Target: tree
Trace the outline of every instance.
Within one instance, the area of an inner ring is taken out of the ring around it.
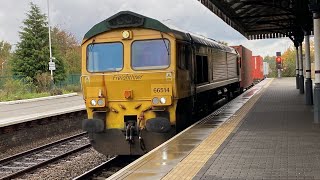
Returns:
[[[57,27],[54,27],[52,31],[52,42],[56,48],[57,52],[60,56],[65,61],[64,64],[66,65],[67,73],[71,74],[80,73],[81,71],[81,47],[79,43],[77,41],[74,35],[61,29]]]
[[[292,77],[296,75],[296,63],[295,65],[296,59],[296,52],[294,47],[290,47],[281,55],[282,61],[282,77]],[[269,63],[269,68],[270,66],[269,73],[269,77],[277,77],[278,70],[276,67],[276,57],[274,56],[266,56],[265,58],[264,56],[264,61]]]
[[[48,26],[46,15],[41,13],[40,9],[36,4],[30,3],[31,10],[26,14],[27,18],[23,22],[24,26],[19,33],[21,41],[17,45],[16,52],[13,59],[11,63],[13,72],[16,75],[28,77],[32,78],[35,83],[37,75],[49,72],[48,67],[49,57]],[[56,55],[54,45],[52,49],[55,57],[56,71],[54,71],[54,81],[61,81],[65,79],[65,71],[63,62],[60,57]]]
[[[310,39],[310,58],[312,64],[314,61],[314,40]],[[303,49],[303,54],[305,54],[305,43],[304,41],[302,45]]]
[[[268,62],[269,64],[269,73],[268,77],[277,77],[277,72],[275,60],[276,57],[274,56],[265,56],[264,58],[264,62]]]
[[[292,77],[296,75],[296,52],[294,47],[289,47],[282,55],[283,67],[282,76],[285,77]]]
[[[6,73],[8,69],[9,68],[4,68],[8,66],[4,63],[7,63],[11,56],[10,50],[11,52],[11,46],[8,42],[2,41],[0,41],[0,59],[1,71],[0,75],[8,74]]]

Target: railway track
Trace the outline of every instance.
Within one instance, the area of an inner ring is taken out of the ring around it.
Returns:
[[[4,159],[0,160],[0,180],[4,180],[9,179],[16,178],[28,172],[32,171],[36,169],[44,166],[57,160],[65,157],[69,155],[80,151],[87,148],[91,147],[91,146],[85,132],[75,135],[49,144],[14,155]]]
[[[107,178],[126,166],[127,165],[139,158],[141,156],[116,156],[112,157],[107,161],[94,168],[75,178],[72,180],[84,180],[93,179],[91,180],[99,179],[103,179]]]

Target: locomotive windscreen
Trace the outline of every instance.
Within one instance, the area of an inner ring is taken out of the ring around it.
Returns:
[[[155,40],[151,40],[135,41],[132,44],[132,68],[136,70],[151,69],[164,69],[168,67],[170,63],[170,58],[168,52],[169,47],[170,44],[168,40],[164,39],[159,39]]]
[[[108,43],[92,44],[88,45],[87,50],[87,70],[90,72],[97,72],[116,71],[120,71],[123,67],[123,44],[119,42],[114,42],[116,43]]]

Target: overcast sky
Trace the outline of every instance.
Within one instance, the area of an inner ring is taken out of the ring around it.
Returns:
[[[95,24],[105,19],[122,10],[128,10],[163,21],[177,27],[221,41],[225,41],[230,45],[237,45],[241,44],[252,50],[254,55],[275,55],[276,50],[284,52],[292,43],[288,38],[271,40],[248,40],[235,30],[230,27],[200,3],[196,0],[106,0],[50,0],[50,16],[51,26],[57,25],[61,28],[72,33],[80,41],[88,30]],[[0,40],[8,41],[12,44],[16,44],[19,40],[19,36],[18,32],[23,24],[22,21],[26,18],[26,14],[30,8],[29,3],[33,2],[41,8],[42,12],[47,14],[47,0],[8,0],[1,2],[0,11]]]

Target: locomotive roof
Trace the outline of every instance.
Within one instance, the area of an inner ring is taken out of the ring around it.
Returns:
[[[122,11],[93,26],[84,36],[84,40],[89,39],[95,36],[104,32],[109,31],[113,29],[129,27],[140,27],[148,29],[151,29],[166,33],[173,33],[177,39],[191,42],[191,38],[194,43],[198,44],[202,44],[208,46],[222,50],[227,52],[236,53],[236,51],[232,48],[222,44],[214,40],[201,36],[187,32],[182,30],[178,30],[175,28],[171,28],[155,19],[151,18],[129,11]]]

